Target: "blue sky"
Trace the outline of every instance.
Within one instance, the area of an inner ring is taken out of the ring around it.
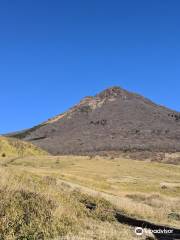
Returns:
[[[1,106],[0,123],[0,134],[30,127],[66,110],[80,100],[83,96],[93,95],[106,88],[116,85],[141,94],[158,103],[180,111],[180,16],[179,12],[180,6],[180,0],[153,0],[149,1],[139,0],[86,0],[61,0],[31,0],[27,1],[21,0],[1,0],[0,5],[0,101]]]

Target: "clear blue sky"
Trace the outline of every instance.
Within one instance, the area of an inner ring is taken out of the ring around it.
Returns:
[[[1,0],[0,5],[0,104],[1,108],[0,119],[0,134],[30,127],[68,109],[86,95],[93,95],[108,87],[118,85],[129,90],[140,93],[158,103],[180,111],[180,0],[174,0],[85,0],[11,0]]]

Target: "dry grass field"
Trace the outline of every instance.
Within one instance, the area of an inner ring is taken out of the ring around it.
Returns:
[[[0,136],[0,158],[21,157],[33,155],[35,156],[40,155],[47,155],[47,152],[28,142],[21,141],[17,139],[5,137]]]
[[[0,239],[8,240],[11,239],[36,239],[42,235],[42,239],[57,239],[57,237],[65,236],[70,239],[70,235],[77,236],[77,239],[106,239],[123,239],[127,239],[131,240],[140,239],[135,236],[133,228],[117,223],[110,211],[115,207],[127,215],[171,226],[180,227],[180,166],[160,163],[125,159],[121,157],[113,159],[106,157],[55,156],[28,156],[30,157],[8,158],[0,157],[0,212],[4,213],[4,217],[0,216]],[[97,205],[96,211],[93,212],[87,209],[85,202],[90,202]]]
[[[121,239],[137,239],[135,235],[134,230],[124,225],[118,223],[114,217],[113,212],[113,205],[107,201],[97,196],[90,196],[82,193],[76,190],[70,191],[65,184],[60,184],[55,180],[57,179],[49,176],[51,175],[41,175],[41,173],[33,172],[31,168],[28,171],[26,167],[0,166],[0,239],[5,240],[26,239],[30,240],[47,239],[57,239],[62,240],[67,239],[88,239],[86,240],[95,239],[112,239],[116,240]],[[85,206],[89,203],[94,204],[96,208],[93,212]]]

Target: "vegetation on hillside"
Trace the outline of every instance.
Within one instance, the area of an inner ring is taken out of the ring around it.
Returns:
[[[147,162],[121,158],[111,159],[107,157],[54,156],[42,155],[44,156],[31,156],[14,158],[13,161],[9,161],[9,157],[0,159],[0,240],[20,240],[24,239],[33,240],[40,239],[55,240],[60,239],[112,240],[123,240],[125,239],[134,240],[138,239],[134,232],[134,228],[118,223],[115,217],[116,208],[122,213],[132,217],[147,220],[159,224],[167,225],[176,227],[180,227],[180,166],[153,162]],[[142,240],[147,237],[143,235]]]
[[[26,142],[16,139],[12,138],[2,137],[0,135],[0,158],[15,157],[22,157],[30,155],[47,155],[47,152],[46,152],[38,147],[28,142]]]
[[[25,168],[4,167],[0,166],[0,240],[19,240],[26,239],[30,240],[47,239],[47,240],[54,239],[85,239],[89,240],[94,239],[112,240],[137,239],[132,229],[118,223],[115,219],[113,213],[113,205],[109,203],[109,202],[98,197],[90,197],[78,191],[69,191],[68,187],[64,185],[58,184],[57,179],[50,176],[44,176],[34,173],[29,173]],[[88,204],[92,204],[95,208],[90,208]]]
[[[81,186],[88,188],[87,193],[92,193],[92,189],[97,191],[103,197],[110,201],[127,214],[136,217],[158,223],[175,226],[180,226],[180,222],[173,216],[177,215],[180,216],[180,165],[173,165],[154,162],[139,161],[130,159],[118,158],[113,159],[102,157],[91,157],[69,156],[60,156],[56,157],[52,156],[43,156],[41,157],[28,157],[15,160],[12,164],[13,168],[18,170],[22,168],[31,173],[36,173],[37,175],[44,176],[48,175],[60,181],[62,180],[67,182],[74,188],[79,188],[84,191],[85,190]]]

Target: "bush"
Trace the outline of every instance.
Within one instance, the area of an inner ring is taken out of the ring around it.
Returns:
[[[91,217],[97,220],[110,222],[115,221],[115,210],[113,205],[112,207],[112,204],[104,199],[97,197],[93,197],[85,194],[79,193],[75,191],[73,194],[78,201],[86,208],[86,215],[89,217]]]
[[[73,228],[73,224],[72,219],[67,216],[62,215],[57,218],[54,214],[57,208],[56,203],[52,200],[41,194],[34,192],[29,192],[24,190],[8,191],[5,189],[1,189],[0,192],[0,240],[13,239],[50,239],[59,235],[60,236],[66,235],[69,230]]]

